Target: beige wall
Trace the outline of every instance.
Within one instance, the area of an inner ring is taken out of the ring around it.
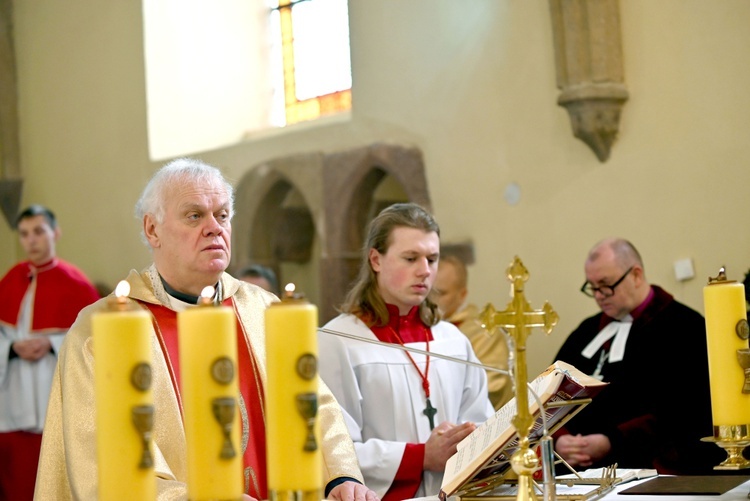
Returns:
[[[201,156],[225,169],[235,181],[252,166],[276,156],[319,150],[334,151],[378,141],[415,145],[424,152],[429,190],[445,241],[474,241],[477,261],[470,269],[470,301],[504,307],[509,293],[503,270],[519,254],[532,274],[526,293],[534,308],[549,300],[562,318],[549,338],[538,332],[530,338],[530,373],[535,374],[550,362],[566,335],[596,306],[577,291],[584,278],[581,265],[589,246],[604,236],[619,235],[631,239],[644,255],[648,277],[694,308],[702,310],[701,286],[724,263],[734,279],[750,268],[750,233],[744,217],[750,212],[748,189],[750,110],[750,3],[745,0],[621,0],[625,80],[631,96],[624,109],[620,134],[609,161],[602,165],[583,143],[573,138],[565,109],[558,107],[548,6],[546,0],[408,0],[380,0],[376,2],[350,2],[354,108],[350,122],[300,127]],[[146,266],[150,257],[138,239],[138,224],[132,216],[132,207],[145,181],[157,165],[148,161],[140,2],[30,0],[15,3],[21,150],[25,186],[22,203],[43,202],[57,210],[64,232],[59,254],[80,265],[93,279],[115,284],[130,268]],[[0,262],[5,268],[20,257],[9,229],[0,229]],[[683,283],[675,281],[672,262],[687,257],[694,259],[697,278]],[[521,201],[513,207],[503,200],[504,189],[513,181],[521,187]]]

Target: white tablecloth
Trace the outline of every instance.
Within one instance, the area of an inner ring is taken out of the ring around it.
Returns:
[[[629,488],[652,479],[642,479],[644,480],[632,481],[619,485],[613,490],[598,499],[600,500],[635,501],[738,501],[747,501],[750,493],[750,480],[719,496],[713,496],[683,495],[679,496],[669,495],[619,495],[618,493]],[[409,501],[438,501],[438,496],[429,496],[431,497],[416,498]],[[458,498],[450,497],[449,501],[458,501]],[[538,500],[543,501],[542,495]]]

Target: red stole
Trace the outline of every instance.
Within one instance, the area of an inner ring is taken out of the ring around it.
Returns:
[[[37,268],[27,261],[16,264],[0,281],[0,323],[16,326],[23,298],[30,286],[35,287],[31,314],[32,320],[31,331],[54,330],[66,330],[72,325],[81,309],[99,299],[99,294],[83,273],[77,267],[57,258]]]
[[[267,499],[266,449],[263,387],[251,347],[231,298],[227,298],[223,304],[233,308],[237,322],[237,335],[239,382],[239,389],[247,411],[247,420],[241,419],[243,428],[241,436],[248,436],[247,447],[243,453],[243,465],[246,493],[259,499]],[[164,306],[140,302],[151,311],[154,319],[154,328],[167,364],[181,411],[182,403],[180,388],[179,352],[177,324],[177,314]]]

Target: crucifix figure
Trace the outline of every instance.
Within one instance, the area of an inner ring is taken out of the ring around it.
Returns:
[[[430,430],[434,430],[435,427],[434,422],[434,417],[437,412],[437,409],[433,407],[431,403],[429,397],[426,400],[426,407],[422,413],[427,416],[429,421],[430,426]]]
[[[512,422],[518,433],[520,448],[512,456],[511,463],[515,472],[519,475],[517,501],[536,499],[531,476],[538,466],[538,459],[529,448],[528,436],[533,420],[529,411],[527,383],[526,340],[532,327],[542,327],[548,335],[560,318],[547,301],[540,310],[532,309],[523,294],[524,283],[528,281],[529,273],[517,255],[506,272],[511,285],[511,300],[504,311],[496,311],[491,304],[487,305],[480,316],[484,328],[490,332],[497,327],[505,328],[514,341],[513,348],[515,393],[517,409]]]

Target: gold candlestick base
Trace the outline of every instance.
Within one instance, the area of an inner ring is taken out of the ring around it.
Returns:
[[[529,442],[526,436],[521,442],[521,448],[512,455],[510,461],[513,470],[518,476],[518,489],[516,499],[518,501],[539,501],[535,491],[532,476],[534,472],[538,470],[540,461],[535,452],[529,448]]]
[[[306,491],[298,490],[277,490],[269,489],[269,501],[320,501],[323,497],[323,493],[321,489],[315,489]]]
[[[713,442],[726,451],[728,456],[726,460],[713,468],[716,470],[737,470],[750,468],[750,462],[743,455],[743,451],[750,443],[750,425],[734,425],[730,426],[714,426],[714,436],[702,438],[702,441]]]

